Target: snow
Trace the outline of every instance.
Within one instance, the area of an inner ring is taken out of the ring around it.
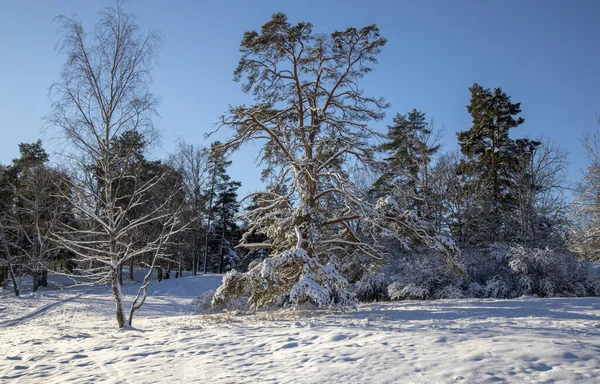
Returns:
[[[216,289],[223,277],[216,275],[208,275],[151,282],[148,300],[133,319],[134,330],[116,331],[113,300],[108,287],[78,287],[66,289],[42,289],[36,294],[15,298],[6,290],[0,293],[0,382],[30,383],[43,381],[48,383],[105,381],[117,383],[153,383],[179,381],[192,382],[237,383],[272,382],[289,383],[371,382],[449,383],[542,382],[587,383],[600,382],[600,298],[564,298],[542,299],[527,297],[511,300],[465,300],[411,301],[359,305],[357,311],[340,312],[329,310],[290,310],[244,314],[234,312],[202,315],[192,312],[192,300],[203,292]],[[136,291],[137,284],[127,282],[122,292],[128,302]],[[55,287],[60,284],[51,276]]]

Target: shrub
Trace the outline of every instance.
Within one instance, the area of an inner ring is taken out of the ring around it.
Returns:
[[[384,301],[389,300],[388,291],[389,280],[384,273],[379,273],[377,274],[370,274],[366,275],[360,280],[353,285],[353,290],[358,300],[362,302]]]
[[[278,302],[295,306],[309,302],[318,307],[355,307],[355,297],[353,293],[347,290],[348,284],[345,278],[341,276],[333,266],[320,264],[313,258],[309,257],[304,249],[293,249],[275,256],[267,258],[254,266],[247,273],[242,273],[232,270],[224,276],[223,283],[217,290],[212,301],[213,307],[227,307],[232,297],[248,297],[248,302],[252,309],[271,307]],[[280,299],[287,296],[287,300]]]

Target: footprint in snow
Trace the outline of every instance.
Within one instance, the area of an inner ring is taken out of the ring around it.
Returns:
[[[552,370],[552,367],[548,366],[549,365],[542,363],[538,363],[540,364],[534,364],[529,367],[537,371],[547,371]]]
[[[332,342],[344,340],[350,337],[346,336],[348,335],[342,334],[334,334],[329,337],[329,341],[333,341]]]

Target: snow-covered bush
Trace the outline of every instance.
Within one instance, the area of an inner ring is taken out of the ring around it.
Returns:
[[[468,284],[465,295],[467,296],[465,297],[479,298],[484,297],[486,289],[483,285],[475,281],[473,281]]]
[[[248,297],[248,302],[253,309],[270,307],[278,302],[295,306],[309,302],[318,307],[355,307],[355,296],[347,289],[348,284],[345,278],[339,274],[333,266],[320,264],[303,249],[290,250],[264,260],[253,267],[247,273],[241,273],[234,270],[227,273],[224,277],[222,286],[218,288],[212,301],[213,307],[226,307],[232,297]],[[287,296],[287,301],[281,298]]]
[[[437,299],[460,299],[465,297],[465,293],[461,287],[453,284],[449,284],[440,289],[434,292],[433,297]]]
[[[212,310],[211,303],[215,293],[215,290],[208,290],[193,300],[192,305],[191,303],[192,310],[200,312],[208,312]]]
[[[468,249],[459,254],[456,264],[450,266],[444,254],[433,251],[425,251],[399,254],[378,274],[367,275],[353,285],[353,290],[360,301],[418,299],[433,298],[437,299],[474,297],[481,298],[512,298],[533,295],[543,297],[600,295],[600,278],[597,282],[586,271],[585,265],[578,263],[572,253],[565,249],[531,248],[515,245],[497,243],[484,250]],[[381,288],[385,281],[388,285],[386,289]]]
[[[384,301],[389,300],[388,291],[389,279],[385,274],[381,273],[375,274],[368,274],[354,284],[353,290],[358,300],[362,302]]]
[[[532,248],[519,245],[510,245],[499,243],[490,246],[487,250],[481,251],[470,250],[463,252],[461,262],[465,265],[471,281],[484,285],[484,296],[496,298],[511,298],[526,295],[536,295],[544,297],[563,296],[581,296],[588,285],[586,271],[577,262],[573,254],[566,249]],[[594,294],[588,290],[587,294]]]
[[[429,298],[431,292],[426,288],[412,283],[405,286],[402,286],[400,282],[395,282],[390,284],[388,288],[388,293],[389,297],[393,300],[400,300],[404,299],[409,300],[423,300]]]
[[[460,293],[464,278],[464,275],[457,264],[448,262],[447,256],[444,252],[428,251],[404,253],[397,256],[384,271],[389,283],[387,290],[388,295],[391,300],[414,299],[435,297],[444,298],[443,294],[444,290],[453,297],[464,296]],[[448,286],[456,286],[451,294]]]
[[[586,289],[587,293],[587,294],[595,296],[600,296],[600,278],[591,278],[593,279],[588,279],[588,280],[584,285]]]
[[[484,290],[486,297],[495,298],[511,298],[511,291],[509,286],[504,279],[499,276],[495,276],[490,279],[486,281],[486,284]]]
[[[248,297],[232,297],[228,298],[226,305],[220,308],[216,308],[212,306],[212,301],[216,292],[215,290],[210,290],[203,293],[192,301],[191,307],[192,311],[200,313],[209,313],[214,312],[218,309],[223,309],[241,311],[245,311],[249,310]]]

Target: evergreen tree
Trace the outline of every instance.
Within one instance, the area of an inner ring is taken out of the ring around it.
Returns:
[[[479,215],[485,218],[486,224],[478,230],[483,233],[483,237],[491,242],[504,240],[505,231],[503,217],[515,207],[515,201],[510,192],[513,182],[513,171],[518,165],[524,153],[530,153],[539,143],[527,140],[521,140],[517,141],[510,138],[509,132],[523,123],[525,119],[517,116],[521,111],[520,103],[512,103],[509,96],[499,88],[492,90],[484,88],[477,83],[470,88],[471,96],[470,104],[466,107],[473,119],[472,126],[469,130],[457,133],[461,151],[467,157],[458,171],[472,177],[473,182],[482,183],[487,193],[481,204]]]
[[[237,200],[237,189],[241,186],[241,182],[233,181],[227,173],[227,168],[231,165],[231,161],[227,160],[224,153],[220,148],[222,144],[218,141],[211,144],[208,156],[208,169],[211,180],[209,186],[204,192],[204,200],[206,204],[206,212],[208,212],[205,245],[204,274],[209,270],[209,264],[211,270],[222,273],[224,267],[225,251],[228,255],[232,247],[233,234],[237,233],[237,225],[234,221],[240,206]]]
[[[19,264],[21,269],[33,277],[33,292],[37,291],[39,283],[46,285],[47,269],[64,254],[60,244],[56,243],[53,237],[59,224],[70,221],[70,206],[67,199],[63,197],[69,194],[67,175],[47,165],[49,157],[39,140],[35,144],[20,143],[19,148],[21,156],[13,161],[12,165],[3,169],[2,178],[2,204],[0,216],[0,240],[3,244],[3,258],[6,264]]]
[[[431,193],[429,183],[430,164],[433,156],[439,149],[439,145],[431,140],[432,131],[432,124],[427,122],[423,112],[414,109],[405,115],[397,114],[393,120],[394,124],[388,127],[387,141],[377,147],[379,151],[389,154],[385,159],[383,173],[375,183],[375,189],[378,195],[393,194],[397,200],[401,201],[406,209],[416,211],[419,217],[432,218],[429,205]]]

